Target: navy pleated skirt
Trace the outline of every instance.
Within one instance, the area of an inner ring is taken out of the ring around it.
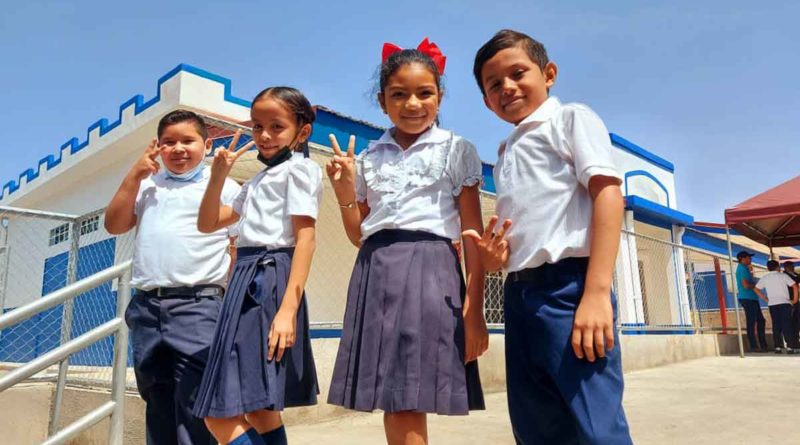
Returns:
[[[460,263],[450,240],[423,232],[396,230],[384,230],[369,237],[360,249],[349,286],[342,336],[336,360],[328,399],[329,403],[360,411],[382,410],[390,413],[406,411],[452,415],[465,415],[470,410],[485,409],[477,361],[464,365],[464,329],[462,311],[465,289]]]
[[[309,320],[305,294],[302,299],[297,315],[295,344],[286,350],[281,361],[268,360],[268,335],[272,321],[281,305],[287,285],[293,249],[268,250],[264,248],[246,247],[237,249],[237,259],[223,302],[207,364],[194,407],[194,414],[199,417],[231,417],[262,409],[281,411],[286,407],[316,405],[319,391],[309,335]]]

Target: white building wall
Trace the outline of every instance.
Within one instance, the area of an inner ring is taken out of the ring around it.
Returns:
[[[643,170],[655,177],[666,189],[667,193],[650,178],[645,176],[630,176],[622,185],[622,195],[636,195],[677,210],[677,203],[673,173],[615,145],[613,153],[615,163],[620,171],[624,175],[628,173]]]

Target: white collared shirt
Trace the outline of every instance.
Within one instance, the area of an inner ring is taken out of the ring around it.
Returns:
[[[787,275],[778,271],[773,271],[768,273],[759,279],[755,286],[757,288],[766,291],[768,302],[768,306],[772,306],[782,304],[791,304],[790,288],[796,283]]]
[[[307,216],[317,219],[322,193],[322,177],[321,168],[313,161],[304,157],[303,153],[293,153],[290,159],[276,166],[262,171],[245,183],[233,202],[232,208],[240,217],[237,229],[238,234],[237,243],[238,247],[266,247],[270,249],[293,247],[296,243],[291,216]]]
[[[561,104],[557,98],[551,96],[537,110],[516,126],[500,150],[498,161],[494,169],[494,176],[497,192],[496,211],[500,221],[511,219],[512,225],[506,235],[511,252],[506,271],[511,272],[555,262],[568,257],[589,257],[590,231],[593,204],[588,190],[589,178],[599,175],[622,179],[612,160],[612,149],[608,131],[600,118],[587,106],[575,103]]]
[[[214,284],[225,286],[230,262],[227,247],[232,233],[224,228],[209,234],[200,233],[197,228],[198,210],[210,178],[210,169],[206,168],[197,178],[184,182],[169,179],[163,172],[142,180],[136,201],[135,212],[137,219],[137,228],[131,285],[135,288],[149,290],[158,287],[172,287]],[[226,178],[220,201],[229,205],[239,191],[239,186],[232,180]]]
[[[362,240],[383,229],[399,229],[424,231],[454,240],[461,239],[460,218],[456,200],[463,188],[479,184],[482,178],[482,166],[477,150],[469,141],[434,125],[404,151],[394,139],[389,129],[378,140],[373,142],[357,157],[356,196],[358,201],[367,203],[371,211],[361,224]]]

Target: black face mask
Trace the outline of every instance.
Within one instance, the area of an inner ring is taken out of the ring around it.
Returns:
[[[290,145],[293,145],[299,133],[298,133],[289,145],[282,147],[275,155],[268,159],[259,152],[257,156],[257,159],[264,164],[265,164],[267,169],[272,168],[288,160],[292,157],[293,151],[290,147]]]
[[[264,164],[265,164],[267,169],[274,167],[290,159],[292,155],[292,151],[289,146],[283,146],[275,155],[268,159],[263,156],[260,152],[257,156],[257,159]]]

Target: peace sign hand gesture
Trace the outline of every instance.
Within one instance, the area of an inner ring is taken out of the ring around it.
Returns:
[[[227,149],[223,147],[219,147],[215,152],[211,168],[211,173],[212,177],[228,177],[234,163],[256,143],[252,140],[240,148],[236,148],[241,135],[241,131],[237,130],[232,139]]]
[[[327,173],[334,187],[340,184],[347,185],[345,184],[354,183],[355,173],[355,135],[350,135],[346,152],[342,152],[335,135],[330,134],[329,137],[334,154],[333,158],[326,166]]]
[[[504,237],[510,227],[513,221],[506,219],[497,234],[493,233],[499,218],[495,215],[490,220],[482,235],[472,229],[462,232],[462,237],[472,239],[477,245],[481,259],[485,269],[489,272],[497,271],[507,264],[510,253],[508,242]]]
[[[156,173],[160,170],[160,165],[156,159],[159,155],[161,151],[158,145],[158,141],[155,137],[145,150],[143,154],[132,168],[131,173],[136,180],[140,181],[145,179],[151,175]]]

